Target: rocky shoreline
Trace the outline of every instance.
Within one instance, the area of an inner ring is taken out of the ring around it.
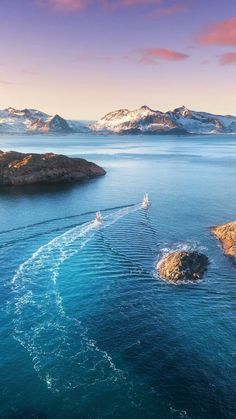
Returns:
[[[216,236],[219,239],[222,245],[224,252],[226,255],[232,257],[236,262],[236,221],[234,221],[228,223],[212,227],[211,226],[211,231],[215,237]]]
[[[104,169],[96,164],[80,158],[70,158],[66,156],[52,153],[39,154],[33,153],[21,153],[13,151],[6,152],[0,151],[0,185],[25,185],[43,183],[68,182],[81,182],[107,174]]]

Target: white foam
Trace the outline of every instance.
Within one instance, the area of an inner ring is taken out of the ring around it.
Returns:
[[[13,301],[9,302],[10,310],[14,311],[14,337],[30,354],[35,370],[51,391],[60,391],[61,387],[70,389],[78,386],[77,377],[83,375],[85,368],[91,376],[91,386],[94,380],[91,368],[87,368],[87,359],[89,351],[90,362],[94,365],[94,369],[98,370],[96,376],[103,380],[125,379],[122,371],[117,368],[109,354],[105,351],[99,349],[95,341],[90,339],[87,334],[87,329],[77,320],[66,315],[63,304],[63,300],[57,288],[57,282],[61,265],[68,259],[85,247],[98,231],[94,223],[90,222],[73,228],[42,246],[27,260],[19,266],[12,280]],[[121,209],[105,217],[99,231],[110,226],[126,215],[139,209],[139,205]],[[70,370],[75,370],[74,377],[68,376],[61,378],[60,373],[60,366],[72,364],[73,368],[68,368],[68,375]],[[71,353],[71,342],[70,329],[79,335],[79,339],[74,350],[75,354]],[[82,378],[78,385],[83,386]],[[108,369],[114,372],[108,374]]]

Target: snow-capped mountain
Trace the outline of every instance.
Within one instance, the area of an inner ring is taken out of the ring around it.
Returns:
[[[236,117],[230,116],[213,115],[209,113],[192,111],[183,106],[172,111],[164,112],[153,110],[146,106],[142,106],[141,108],[130,112],[128,109],[123,109],[109,113],[101,119],[90,126],[90,129],[95,131],[110,132],[122,134],[129,133],[138,133],[149,134],[153,133],[192,134],[207,134],[230,133],[236,133]]]
[[[11,107],[0,111],[0,133],[64,133],[81,132],[85,129],[84,125],[78,122],[72,121],[67,121],[58,115],[52,116],[40,111],[32,109],[28,109],[18,110]]]
[[[236,117],[232,116],[227,116],[217,115],[209,113],[203,112],[192,111],[183,106],[176,109],[172,112],[167,112],[175,121],[177,125],[184,129],[189,133],[204,134],[234,133],[236,133]]]
[[[127,110],[129,109],[123,109],[109,113],[101,119],[90,126],[91,129],[97,131],[105,131],[117,133],[140,133],[161,132],[165,131],[172,132],[182,132],[183,130],[179,128],[177,124],[171,119],[170,115],[164,113],[159,111],[155,111],[146,106],[144,106],[139,109],[132,111]]]
[[[14,108],[8,108],[0,111],[0,134],[9,133],[15,134],[34,133],[49,133],[62,134],[95,132],[125,134],[193,134],[207,134],[236,133],[236,117],[232,116],[228,116],[216,115],[204,112],[198,112],[190,110],[183,106],[172,111],[164,112],[153,110],[146,106],[142,106],[141,108],[131,111],[127,109],[122,109],[109,113],[96,122],[88,124],[75,120],[67,120],[56,114],[52,116],[40,111],[32,109],[28,109],[18,110]]]

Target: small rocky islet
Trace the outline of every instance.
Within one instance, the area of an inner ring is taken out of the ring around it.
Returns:
[[[191,281],[202,279],[208,267],[209,263],[208,257],[205,255],[196,251],[192,252],[180,251],[174,251],[163,257],[163,258],[157,265],[157,269],[162,278],[172,282]],[[211,228],[211,233],[220,240],[225,254],[230,257],[236,262],[236,221],[212,227]]]
[[[208,257],[205,255],[196,251],[174,251],[165,256],[158,264],[157,267],[159,273],[162,278],[175,283],[181,281],[192,281],[201,279],[206,271],[209,263]]]
[[[5,152],[0,150],[0,185],[25,185],[43,183],[68,182],[81,182],[107,174],[104,169],[96,164],[80,158],[71,158],[63,155],[59,155],[52,153],[39,154],[33,153],[22,153],[14,151]]]

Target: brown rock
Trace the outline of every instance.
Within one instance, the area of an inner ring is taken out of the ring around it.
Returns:
[[[225,254],[232,257],[236,259],[236,221],[235,221],[233,222],[232,222],[217,226],[211,228],[212,233],[221,241],[223,248]]]
[[[207,269],[208,263],[208,258],[204,255],[195,251],[191,252],[181,251],[177,251],[171,253],[164,257],[162,261],[158,263],[159,272],[162,277],[166,279],[174,282],[188,280],[197,280],[203,277],[204,273]]]
[[[53,153],[39,154],[26,154],[13,151],[7,152],[0,151],[0,185],[21,185],[39,183],[67,182],[78,181],[82,181],[99,176],[105,175],[105,170],[99,166],[95,164],[79,158],[70,158],[63,155],[57,155]]]

